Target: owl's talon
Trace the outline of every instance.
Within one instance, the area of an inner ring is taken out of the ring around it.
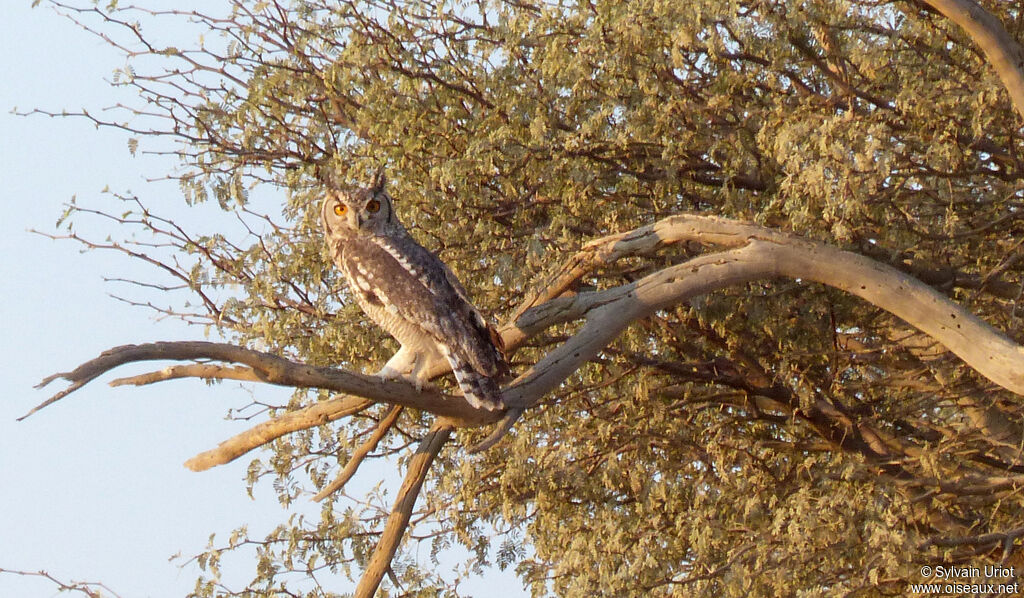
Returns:
[[[386,365],[373,375],[373,376],[386,380],[402,380],[406,378],[400,371]]]

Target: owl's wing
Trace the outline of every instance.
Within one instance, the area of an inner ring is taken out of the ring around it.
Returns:
[[[367,285],[358,285],[353,291],[373,295],[366,300],[378,303],[407,321],[413,322],[429,334],[441,345],[449,347],[478,373],[487,376],[497,376],[505,372],[503,355],[493,341],[490,328],[479,312],[466,297],[465,290],[448,268],[433,254],[418,244],[409,236],[394,238],[377,237],[355,241],[345,252],[346,268],[366,278]]]
[[[470,300],[466,290],[449,267],[438,259],[447,281],[471,312],[470,317],[475,326],[490,342],[498,352],[498,372],[487,374],[492,376],[508,374],[508,368],[505,359],[505,348],[503,339],[498,331],[481,313]]]

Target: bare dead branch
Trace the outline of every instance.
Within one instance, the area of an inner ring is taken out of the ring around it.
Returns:
[[[684,239],[663,238],[655,232],[656,224],[623,233],[608,236],[589,242],[560,266],[549,273],[530,295],[517,307],[509,321],[501,330],[506,349],[510,353],[529,337],[529,327],[524,327],[520,319],[525,313],[546,303],[562,295],[575,283],[587,274],[599,268],[613,263],[625,257],[651,254],[664,246]]]
[[[163,342],[115,347],[69,372],[58,373],[44,379],[36,388],[42,387],[61,377],[72,383],[18,419],[23,419],[63,398],[104,373],[126,363],[157,360],[175,360],[179,361],[207,359],[249,365],[259,380],[266,383],[297,388],[319,388],[424,410],[448,417],[465,425],[480,425],[498,420],[498,415],[471,407],[467,402],[428,389],[418,390],[412,384],[397,380],[388,380],[334,368],[315,367],[299,363],[268,353],[251,350],[229,344],[200,341]]]
[[[227,379],[258,382],[263,381],[253,368],[245,367],[228,367],[209,364],[184,365],[170,366],[157,371],[130,377],[116,379],[110,382],[110,386],[134,385],[141,386],[167,380],[186,378],[196,378],[214,380],[222,380]]]
[[[396,405],[391,408],[386,417],[381,420],[370,437],[355,450],[343,470],[334,481],[329,484],[314,497],[313,501],[320,501],[342,488],[356,472],[367,455],[376,448],[381,439],[385,436],[397,420],[403,408]]]
[[[421,442],[409,465],[408,470],[382,534],[354,594],[354,598],[372,598],[386,573],[407,527],[417,498],[433,461],[450,437],[454,428],[446,422],[439,421],[435,423]]]
[[[595,256],[588,265],[685,241],[730,247],[728,251],[704,255],[653,273],[633,283],[600,291],[554,298],[529,309],[502,330],[502,336],[511,347],[553,325],[583,318],[586,324],[573,337],[549,353],[506,388],[502,396],[510,408],[497,432],[508,429],[514,420],[594,356],[632,322],[694,297],[738,284],[780,277],[814,281],[850,292],[895,315],[928,334],[991,381],[1024,396],[1024,349],[934,289],[892,268],[863,256],[755,225],[716,217],[677,215],[645,227],[594,241],[587,247]],[[455,426],[477,426],[496,422],[500,414],[474,409],[465,402],[430,390],[416,391],[412,385],[330,368],[315,368],[272,355],[228,345],[204,342],[184,342],[118,347],[68,372],[49,376],[40,386],[60,377],[73,383],[28,413],[53,403],[108,370],[128,362],[159,359],[182,360],[210,359],[248,364],[260,381],[294,387],[317,387],[424,410],[451,419]],[[557,288],[585,269],[571,264],[555,277]],[[440,375],[449,367],[440,360],[427,368],[430,376]],[[489,438],[479,446],[491,446],[497,439]]]
[[[512,428],[518,419],[524,412],[524,408],[520,407],[515,407],[508,410],[508,411],[484,440],[466,448],[468,454],[475,454],[487,451],[498,443]]]
[[[290,412],[259,424],[221,443],[214,449],[198,454],[185,462],[185,466],[193,471],[201,471],[230,462],[244,454],[289,433],[327,423],[359,412],[374,404],[374,401],[355,396],[347,396],[317,403],[306,408]]]
[[[699,257],[659,271],[629,285],[551,300],[523,314],[513,325],[528,336],[539,328],[586,317],[588,324],[567,343],[546,357],[556,361],[554,354],[568,348],[575,358],[576,350],[587,344],[584,333],[589,325],[595,338],[608,336],[597,329],[625,321],[631,321],[698,295],[742,283],[781,277],[819,282],[855,295],[895,315],[935,339],[992,382],[1024,396],[1024,348],[933,289],[903,273],[861,255],[755,225],[717,217],[677,215],[639,229],[593,242],[613,244],[621,242],[633,247],[663,246],[685,241],[739,248]],[[519,378],[530,378],[530,372]]]
[[[686,240],[741,248],[699,257],[657,272],[631,284],[602,291],[552,299],[524,313],[514,324],[501,331],[524,339],[542,328],[586,316],[586,324],[573,338],[551,352],[517,380],[519,389],[531,389],[529,395],[516,395],[514,386],[505,396],[506,404],[514,406],[494,433],[472,449],[481,450],[493,445],[521,412],[516,407],[529,407],[602,349],[630,323],[669,306],[712,291],[739,284],[784,276],[818,282],[852,293],[897,316],[926,333],[993,382],[1024,396],[1024,349],[964,309],[930,287],[890,267],[860,255],[761,227],[715,217],[678,215],[639,229],[593,242],[595,245],[623,243],[632,250],[641,251]]]

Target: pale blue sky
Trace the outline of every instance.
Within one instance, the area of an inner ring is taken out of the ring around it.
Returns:
[[[0,362],[7,391],[0,405],[0,569],[46,570],[62,580],[102,581],[125,597],[183,596],[192,586],[198,570],[167,562],[172,554],[192,555],[204,547],[210,532],[224,537],[240,524],[250,523],[253,530],[269,529],[284,514],[268,491],[249,500],[242,485],[248,458],[198,475],[183,468],[182,461],[245,427],[223,419],[227,408],[246,404],[252,397],[236,384],[214,388],[188,381],[137,389],[107,387],[108,376],[22,423],[14,420],[49,394],[31,387],[48,374],[70,368],[113,345],[154,340],[201,338],[202,331],[171,321],[156,322],[151,314],[108,297],[115,289],[101,279],[133,266],[117,255],[81,254],[73,243],[50,241],[25,229],[53,231],[63,203],[76,193],[81,201],[97,200],[104,186],[144,193],[155,202],[181,204],[172,185],[148,185],[143,178],[161,173],[161,160],[130,158],[125,136],[74,120],[13,116],[10,109],[101,107],[112,103],[112,90],[104,81],[121,61],[108,47],[45,8],[30,9],[30,0],[11,2],[0,25],[0,108],[0,168],[3,174],[0,273],[3,313],[0,319]],[[0,574],[0,596],[52,596],[57,589],[49,582]]]
[[[115,102],[115,93],[105,81],[122,61],[109,47],[45,8],[30,9],[31,0],[14,0],[0,22],[0,166],[2,170],[0,290],[0,371],[7,390],[0,407],[0,569],[46,570],[63,581],[101,581],[125,598],[184,596],[192,587],[198,569],[167,560],[175,553],[191,556],[203,549],[211,532],[223,539],[235,528],[246,523],[255,538],[288,517],[264,483],[252,501],[245,493],[243,481],[249,458],[199,474],[184,469],[182,462],[245,428],[247,424],[223,419],[228,408],[248,404],[255,397],[283,397],[281,389],[223,384],[212,388],[198,382],[180,381],[143,388],[107,387],[108,375],[23,422],[14,421],[60,385],[40,391],[32,388],[43,376],[69,369],[114,345],[152,341],[202,339],[202,330],[169,320],[155,321],[152,312],[128,306],[107,296],[117,290],[101,278],[143,271],[116,254],[80,253],[73,243],[52,241],[26,231],[29,227],[51,232],[64,203],[76,194],[81,202],[100,201],[103,187],[138,193],[155,205],[183,206],[174,185],[144,182],[174,167],[164,159],[130,157],[125,134],[96,128],[81,120],[13,116],[10,109],[104,107]],[[0,596],[53,597],[57,587],[42,580],[0,574]],[[481,595],[524,595],[509,574],[493,573],[473,584]],[[248,580],[251,570],[248,563],[226,561],[227,582]],[[300,498],[291,509],[316,514],[320,507]],[[339,578],[329,585],[336,591],[352,590]]]

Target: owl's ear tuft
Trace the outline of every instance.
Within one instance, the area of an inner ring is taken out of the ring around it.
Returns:
[[[371,191],[375,194],[382,192],[385,189],[386,179],[384,166],[380,166],[374,174],[371,184]]]

